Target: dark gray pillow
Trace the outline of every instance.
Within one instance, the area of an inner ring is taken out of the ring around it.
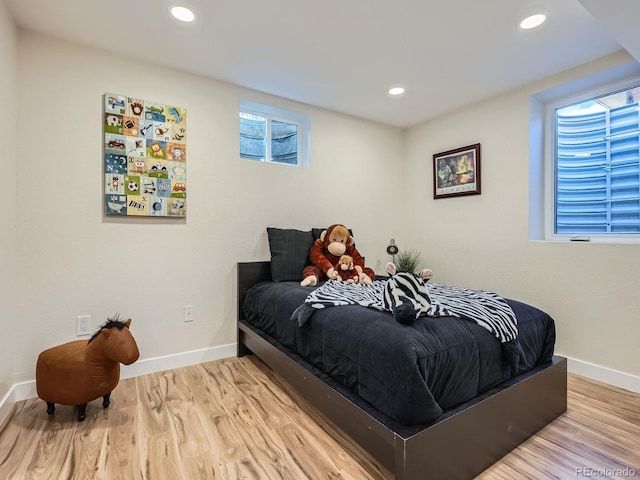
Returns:
[[[293,229],[284,229],[268,227],[267,230],[270,252],[271,252],[271,273],[273,281],[301,281],[303,268],[311,263],[309,255],[314,239],[311,231],[304,231]]]

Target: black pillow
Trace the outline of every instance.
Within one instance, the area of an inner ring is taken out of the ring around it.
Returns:
[[[268,227],[267,230],[270,252],[271,252],[271,273],[273,281],[302,281],[302,270],[310,263],[310,250],[314,242],[314,238],[311,231],[303,231],[292,229],[284,229]]]

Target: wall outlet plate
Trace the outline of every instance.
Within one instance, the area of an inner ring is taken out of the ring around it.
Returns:
[[[77,336],[82,336],[91,334],[92,330],[92,324],[91,315],[81,315],[76,317],[76,332]]]
[[[184,308],[184,321],[187,322],[193,321],[194,319],[193,305],[185,305]]]

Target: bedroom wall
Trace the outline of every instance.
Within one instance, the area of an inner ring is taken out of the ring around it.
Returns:
[[[2,147],[0,155],[0,172],[2,172],[2,228],[0,228],[0,304],[2,308],[0,312],[0,391],[0,400],[7,394],[14,382],[14,341],[18,326],[16,322],[15,283],[17,273],[16,264],[16,217],[18,208],[16,194],[16,155],[17,151],[16,132],[16,104],[15,100],[17,68],[17,30],[3,2],[0,1],[0,103],[2,110],[0,117],[0,143]]]
[[[16,381],[32,380],[36,356],[43,348],[75,339],[75,316],[91,313],[95,327],[116,312],[133,319],[132,330],[141,350],[141,360],[236,343],[236,262],[269,259],[266,226],[308,228],[342,222],[353,228],[360,249],[374,269],[380,267],[387,239],[399,230],[400,220],[388,198],[401,185],[401,172],[393,166],[403,156],[403,133],[399,130],[272,97],[227,84],[24,31],[19,32],[18,100],[20,105],[18,129],[19,152],[17,177],[20,196],[18,228],[19,269],[23,278],[19,295]],[[102,95],[107,91],[186,107],[188,127],[188,216],[186,220],[166,219],[104,218],[102,214]],[[309,113],[312,127],[310,170],[243,160],[238,155],[238,109],[240,98]],[[353,195],[334,197],[338,175],[349,178]],[[195,322],[183,323],[183,305],[194,305]]]
[[[640,364],[637,359],[637,340],[640,336],[640,324],[637,320],[640,302],[637,289],[640,284],[640,245],[528,241],[529,123],[529,98],[533,94],[632,60],[626,53],[622,52],[466,108],[407,131],[406,158],[406,190],[409,194],[409,203],[423,206],[423,214],[410,223],[411,244],[422,251],[426,262],[435,272],[434,281],[469,287],[494,290],[507,297],[524,300],[540,307],[556,318],[558,331],[557,352],[574,359],[640,377]],[[432,154],[479,142],[481,146],[482,195],[433,200]]]

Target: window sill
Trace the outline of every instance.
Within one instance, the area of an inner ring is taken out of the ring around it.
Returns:
[[[623,245],[627,244],[630,245],[640,244],[640,237],[634,238],[629,237],[619,238],[613,238],[591,237],[587,240],[573,240],[563,237],[561,238],[535,239],[529,239],[530,242],[535,243],[561,243],[584,244],[600,244]]]

